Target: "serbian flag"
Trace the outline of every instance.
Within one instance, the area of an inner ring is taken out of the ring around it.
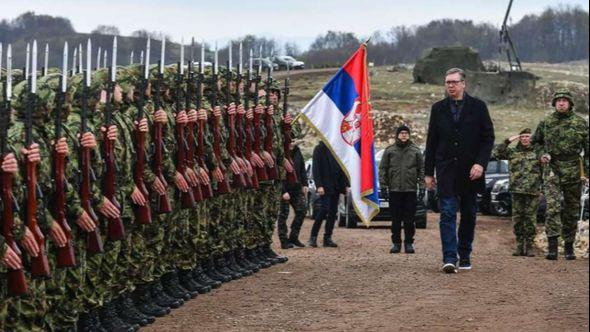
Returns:
[[[370,91],[366,60],[366,44],[362,44],[359,48],[347,61],[344,65],[301,111],[302,118],[317,132],[328,147],[350,180],[352,201],[355,211],[364,224],[368,225],[373,217],[379,212],[378,181],[373,134],[373,121],[370,102]]]

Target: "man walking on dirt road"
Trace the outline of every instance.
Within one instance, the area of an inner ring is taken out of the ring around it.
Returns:
[[[445,77],[446,98],[433,104],[431,109],[425,155],[425,183],[428,190],[437,186],[440,200],[440,231],[443,255],[443,271],[447,273],[456,273],[458,268],[464,270],[471,269],[471,254],[475,228],[477,207],[476,194],[485,190],[485,172],[494,144],[494,128],[486,104],[482,101],[465,93],[465,72],[457,67],[447,70]],[[460,224],[457,233],[456,218],[457,211],[461,211]]]

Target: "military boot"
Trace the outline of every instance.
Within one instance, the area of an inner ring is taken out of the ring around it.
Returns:
[[[118,298],[114,301],[118,316],[124,321],[129,324],[137,324],[141,326],[147,326],[155,321],[155,317],[151,316],[147,316],[137,309],[130,297],[125,293]]]
[[[175,271],[166,274],[162,276],[162,285],[166,293],[171,296],[175,298],[184,299],[182,300],[187,301],[194,297],[196,297],[198,293],[196,292],[190,292],[180,285],[178,278],[178,273]]]
[[[524,242],[518,242],[516,248],[513,252],[512,255],[515,256],[524,256],[526,255],[525,244]]]
[[[263,249],[263,247],[262,246],[258,246],[258,247],[254,249],[254,251],[257,257],[262,261],[269,263],[271,266],[279,263],[277,259],[274,258],[267,255]]]
[[[293,244],[295,246],[300,247],[302,248],[306,246],[296,237],[293,237],[293,236],[289,238],[289,242]]]
[[[226,259],[229,263],[229,265],[230,269],[245,276],[248,276],[253,274],[254,273],[250,270],[243,267],[239,264],[238,265],[238,261],[235,256],[235,251],[232,250],[225,254]]]
[[[197,266],[193,271],[193,273],[196,279],[200,282],[205,285],[207,285],[213,288],[218,288],[220,287],[222,282],[220,281],[214,280],[209,277],[205,272],[202,265],[206,263],[203,263],[198,265]]]
[[[262,248],[264,252],[267,256],[272,258],[278,260],[278,263],[284,263],[288,261],[288,257],[280,255],[279,255],[275,252],[272,249],[271,244],[268,244]]]
[[[241,262],[255,273],[259,271],[262,267],[261,265],[254,262],[248,257],[248,249],[243,249],[239,251],[240,260]]]
[[[193,279],[192,274],[192,270],[184,270],[180,269],[178,273],[178,277],[180,285],[190,293],[192,298],[196,297],[197,295],[192,296],[193,294],[197,294],[201,293],[200,290],[204,293],[205,292],[205,288],[201,285],[196,283]]]
[[[139,330],[139,325],[135,324],[129,324],[122,320],[117,316],[114,304],[111,302],[103,305],[99,312],[100,322],[103,328],[108,331],[119,332],[134,332]]]
[[[211,256],[207,261],[206,265],[205,272],[208,277],[212,279],[223,283],[231,281],[233,279],[229,276],[223,274],[218,271],[215,264],[215,259]]]
[[[227,263],[223,255],[219,255],[215,260],[215,265],[217,269],[219,272],[232,278],[233,280],[241,278],[243,275],[239,273],[233,271],[228,268]]]
[[[162,317],[166,315],[170,312],[170,308],[158,306],[153,300],[149,291],[149,287],[146,285],[138,285],[133,293],[131,297],[136,306],[138,310],[148,316],[157,317]]]
[[[308,246],[310,246],[316,248],[318,247],[317,241],[317,237],[313,236],[308,240]]]
[[[281,245],[281,249],[291,249],[295,247],[295,245],[288,240],[286,239],[281,239],[280,241]]]
[[[261,268],[267,268],[273,265],[265,260],[262,260],[257,254],[257,248],[253,248],[255,249],[248,249],[246,252],[246,256],[247,260],[260,267]]]
[[[201,281],[195,273],[195,269],[193,269],[188,271],[188,277],[191,278],[193,284],[197,287],[197,292],[198,290],[199,294],[204,294],[209,292],[213,289],[212,288],[211,286]]]
[[[325,238],[323,242],[323,247],[330,247],[335,248],[339,246],[330,238]]]
[[[558,258],[558,238],[559,237],[555,236],[553,237],[549,237],[548,240],[548,251],[546,255],[546,259],[551,260],[557,260]]]
[[[392,248],[391,246],[390,253],[393,254],[400,253],[401,251],[401,243],[393,243]]]
[[[174,309],[181,307],[184,303],[184,300],[182,299],[175,298],[167,294],[164,290],[160,280],[159,280],[150,285],[150,292],[154,301],[154,303],[161,307],[168,307]]]
[[[102,332],[106,330],[101,326],[99,316],[97,310],[91,310],[87,313],[81,314],[77,323],[77,330],[80,332]]]
[[[568,242],[564,243],[564,256],[566,260],[576,260],[577,257],[576,256],[574,250],[574,246],[573,242]]]

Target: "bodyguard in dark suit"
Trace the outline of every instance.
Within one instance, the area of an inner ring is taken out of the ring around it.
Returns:
[[[486,104],[482,101],[465,93],[465,74],[461,69],[453,68],[446,72],[445,81],[447,97],[433,105],[431,110],[425,156],[425,182],[428,189],[437,186],[440,203],[441,218],[440,227],[443,255],[443,271],[455,274],[459,257],[458,269],[471,269],[470,255],[472,250],[477,211],[476,194],[485,191],[485,178],[484,173],[492,151],[494,142],[494,128]],[[458,233],[456,229],[456,214],[459,209],[461,215]]]
[[[349,184],[348,179],[329,149],[321,140],[320,143],[314,148],[313,155],[313,163],[312,167],[313,177],[317,192],[319,196],[319,210],[315,215],[314,223],[312,227],[309,245],[313,247],[317,247],[317,237],[323,220],[326,219],[323,247],[337,247],[336,243],[332,241],[332,235],[337,215],[338,204],[340,195],[345,193]]]

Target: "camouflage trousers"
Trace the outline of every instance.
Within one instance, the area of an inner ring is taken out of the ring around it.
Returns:
[[[300,190],[298,191],[289,192],[290,200],[286,201],[281,198],[280,202],[278,219],[277,224],[279,238],[281,241],[286,240],[289,238],[298,238],[305,216],[306,211],[305,198],[304,193]],[[288,232],[287,221],[291,207],[293,207],[295,215],[291,224],[291,231],[289,236]]]
[[[190,209],[182,209],[180,206],[180,200],[176,200],[175,204],[173,204],[173,210],[170,214],[168,220],[165,237],[165,246],[163,252],[164,256],[167,258],[166,267],[166,272],[173,272],[178,267],[185,268],[190,267],[191,263],[189,259],[186,258],[186,251],[190,250],[188,245],[189,239],[189,230],[188,226],[189,222]]]
[[[210,198],[209,211],[210,219],[208,233],[211,238],[212,247],[211,248],[213,255],[219,255],[229,250],[226,233],[225,235],[225,226],[223,223],[224,211],[229,205],[227,204],[229,195],[226,194],[221,196],[215,196]]]
[[[552,173],[544,174],[544,180],[543,189],[547,204],[546,231],[547,237],[555,237],[561,235],[565,242],[574,242],[578,223],[580,207],[580,197],[581,187],[579,183],[564,184],[560,182],[559,176]]]
[[[163,255],[165,244],[165,239],[169,220],[167,214],[154,214],[152,216],[152,223],[148,225],[143,226],[145,233],[145,237],[144,237],[146,248],[142,261],[142,267],[144,270],[142,277],[138,280],[140,284],[149,283],[160,278],[166,271],[167,262],[166,261],[167,258]]]
[[[8,300],[6,311],[6,331],[25,332],[34,331],[45,331],[45,323],[44,318],[47,313],[48,309],[46,297],[46,281],[42,280],[33,280],[27,275],[28,294],[20,298],[12,298]]]
[[[526,243],[530,243],[534,240],[536,233],[536,215],[539,204],[539,199],[537,195],[513,193],[512,196],[512,218],[514,225],[514,233],[516,237],[517,244],[521,245]]]
[[[244,237],[244,244],[245,248],[250,249],[255,248],[260,237],[261,228],[260,227],[259,220],[261,220],[261,209],[260,204],[262,197],[262,190],[253,190],[246,195],[244,202],[244,206],[245,206],[243,219],[244,229],[245,234]]]
[[[264,208],[263,229],[261,244],[268,244],[272,243],[272,236],[274,231],[274,227],[276,222],[278,218],[281,199],[281,184],[277,181],[278,182],[272,182],[271,184],[264,188],[264,200],[265,206]]]

